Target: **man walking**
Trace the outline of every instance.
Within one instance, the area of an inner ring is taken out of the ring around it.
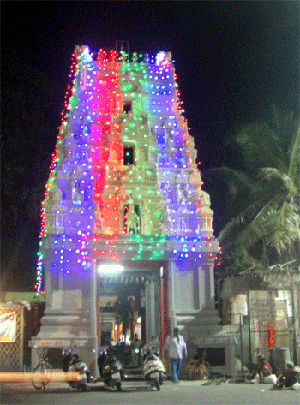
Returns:
[[[184,341],[183,337],[179,335],[179,331],[178,328],[175,328],[172,336],[168,336],[165,345],[165,351],[168,351],[168,353],[171,365],[171,379],[173,383],[179,383],[178,378],[180,369],[182,362],[183,356],[183,352],[187,357],[187,351],[186,344]]]

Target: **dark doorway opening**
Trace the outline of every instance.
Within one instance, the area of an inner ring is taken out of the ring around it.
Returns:
[[[198,354],[200,359],[201,355],[201,354],[204,349],[207,354],[206,361],[212,366],[225,366],[226,362],[225,361],[225,348],[209,348],[205,347],[207,348],[198,348]]]
[[[123,113],[128,115],[131,111],[132,113],[132,102],[127,100],[128,101],[124,101],[123,104]]]
[[[134,164],[134,147],[132,146],[124,146],[123,149],[123,165],[130,165]]]

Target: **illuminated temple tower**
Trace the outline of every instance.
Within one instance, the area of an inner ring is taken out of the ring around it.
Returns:
[[[142,319],[142,340],[147,341],[158,335],[162,346],[169,330],[177,325],[183,329],[198,314],[216,324],[218,320],[213,304],[214,292],[213,269],[214,258],[219,251],[218,242],[214,240],[209,195],[201,190],[201,178],[195,162],[196,156],[193,138],[189,135],[187,121],[182,115],[182,108],[176,81],[176,76],[170,53],[160,52],[155,57],[131,55],[130,61],[127,54],[101,50],[95,58],[87,46],[76,46],[72,59],[70,82],[65,99],[65,108],[51,167],[41,214],[42,220],[38,266],[37,292],[42,294],[45,281],[46,309],[39,335],[32,340],[31,346],[61,348],[73,338],[85,359],[92,365],[99,342],[99,330],[111,330],[108,317],[106,325],[102,325],[99,306],[117,283],[136,283],[142,297],[137,305],[144,308]],[[33,349],[33,362],[37,360]]]

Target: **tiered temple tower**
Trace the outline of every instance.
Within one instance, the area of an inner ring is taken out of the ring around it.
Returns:
[[[162,348],[168,331],[176,325],[183,327],[205,308],[217,319],[213,309],[214,288],[213,273],[214,258],[219,251],[218,241],[214,240],[209,195],[201,189],[201,176],[195,163],[196,151],[184,117],[175,72],[170,53],[160,52],[154,57],[133,55],[130,59],[127,54],[101,50],[95,58],[87,46],[76,46],[72,59],[70,78],[56,149],[54,154],[41,213],[42,220],[38,269],[37,293],[42,293],[45,281],[46,309],[39,335],[32,340],[31,345],[61,348],[73,339],[84,357],[92,366],[99,343],[99,321],[98,316],[99,280],[109,277],[120,283],[127,276],[135,276],[144,285],[146,313],[144,321],[145,340],[150,340],[152,336],[159,335]],[[37,360],[33,350],[33,362]]]

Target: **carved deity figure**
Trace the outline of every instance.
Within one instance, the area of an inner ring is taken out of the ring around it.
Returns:
[[[130,205],[129,204],[128,209],[126,216],[127,233],[130,234],[140,233],[139,232],[139,218],[136,213],[134,209],[134,206]]]
[[[201,191],[199,194],[200,199],[200,203],[199,208],[204,211],[206,212],[210,212],[211,211],[210,208],[211,203],[209,194],[202,190]]]
[[[96,216],[98,224],[99,229],[104,229],[104,219],[103,212],[98,210],[97,212],[96,210]]]

